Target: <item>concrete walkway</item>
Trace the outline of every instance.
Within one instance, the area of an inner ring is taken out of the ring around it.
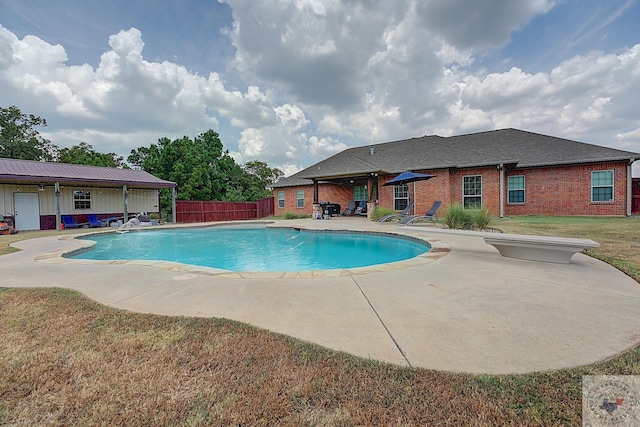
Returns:
[[[589,364],[625,351],[640,342],[640,284],[609,265],[578,253],[568,265],[502,258],[496,249],[484,242],[482,233],[461,233],[430,226],[403,227],[393,224],[378,224],[362,218],[335,218],[331,220],[277,220],[274,225],[315,229],[371,230],[402,234],[427,240],[436,248],[430,254],[411,261],[362,269],[293,273],[236,274],[163,262],[103,262],[60,258],[62,253],[79,248],[83,244],[68,235],[26,240],[14,244],[23,251],[0,257],[0,287],[64,287],[74,289],[104,304],[132,311],[167,315],[208,316],[229,318],[360,356],[401,365],[441,370],[477,373],[521,373]]]

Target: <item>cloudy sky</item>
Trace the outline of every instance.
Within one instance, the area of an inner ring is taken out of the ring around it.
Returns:
[[[431,134],[445,136],[511,127],[632,151],[640,151],[640,0],[263,0],[107,0],[0,0],[0,107],[17,106],[22,112],[42,116],[49,124],[39,132],[61,148],[87,141],[99,152],[115,152],[126,157],[132,149],[153,144],[161,137],[194,136],[213,128],[239,163],[257,159],[284,170],[288,175],[349,147]]]

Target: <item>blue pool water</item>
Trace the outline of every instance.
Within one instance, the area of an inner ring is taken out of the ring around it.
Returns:
[[[224,227],[177,229],[95,235],[82,238],[98,242],[92,250],[71,256],[76,259],[115,260],[163,260],[235,271],[253,272],[318,270],[360,267],[409,259],[428,251],[430,246],[406,239],[361,233],[317,232],[291,229]]]

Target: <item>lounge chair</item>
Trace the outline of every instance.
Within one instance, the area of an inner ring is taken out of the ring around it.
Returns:
[[[434,201],[430,209],[423,215],[414,215],[408,216],[402,219],[400,223],[406,226],[416,221],[421,220],[429,220],[434,223],[438,221],[436,214],[438,210],[441,206],[443,202],[441,201]]]
[[[366,215],[367,209],[366,211],[367,206],[365,201],[361,201],[356,209],[354,213],[356,215]]]
[[[78,222],[74,220],[72,216],[68,215],[63,215],[62,217],[62,221],[65,228],[65,229],[70,228],[78,228]]]
[[[342,214],[342,216],[349,216],[354,214],[356,207],[356,202],[352,200],[353,201],[350,201],[348,206]]]
[[[89,226],[90,228],[97,227],[101,227],[103,226],[103,222],[100,220],[99,220],[97,215],[95,214],[89,214],[88,216]]]
[[[401,219],[407,216],[412,211],[414,204],[413,202],[410,202],[405,209],[400,212],[401,213],[390,214],[383,217],[378,220],[378,222],[382,223],[389,220],[394,219]]]

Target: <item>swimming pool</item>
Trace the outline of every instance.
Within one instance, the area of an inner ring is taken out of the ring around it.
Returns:
[[[84,236],[82,240],[93,240],[97,244],[90,250],[69,256],[76,259],[111,260],[161,260],[221,269],[238,272],[280,272],[355,268],[406,260],[427,252],[431,248],[428,244],[405,238],[359,232],[317,231],[283,228],[221,226],[219,227],[158,230]]]

